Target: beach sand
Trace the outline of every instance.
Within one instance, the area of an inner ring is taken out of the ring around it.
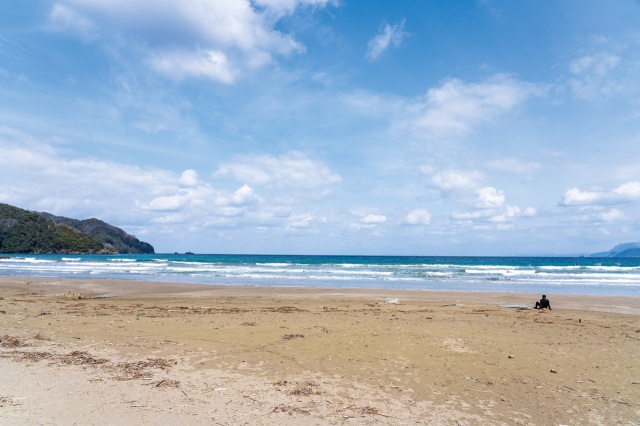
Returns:
[[[402,425],[417,424],[440,425],[636,425],[640,424],[640,297],[569,296],[548,294],[553,311],[520,310],[498,307],[505,304],[533,304],[541,295],[211,286],[102,280],[70,280],[5,277],[0,282],[0,423],[16,425],[123,425],[201,424],[206,425]]]

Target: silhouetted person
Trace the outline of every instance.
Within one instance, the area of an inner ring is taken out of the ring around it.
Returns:
[[[546,297],[546,295],[542,295],[542,299],[541,297],[540,301],[536,302],[534,310],[535,309],[546,309],[551,310],[550,302]]]

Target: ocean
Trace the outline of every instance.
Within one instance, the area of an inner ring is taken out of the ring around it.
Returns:
[[[450,257],[263,255],[181,254],[154,254],[150,255],[7,255],[0,257],[0,275],[56,278],[137,280],[215,285],[263,286],[429,290],[479,292],[496,292],[640,296],[640,258],[533,257]]]

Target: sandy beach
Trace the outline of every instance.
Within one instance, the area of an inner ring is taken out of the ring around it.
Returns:
[[[211,286],[102,280],[70,280],[5,277],[0,279],[0,423],[16,425],[202,424],[207,425],[368,425],[373,424],[486,425],[639,425],[640,417],[640,297],[567,296],[549,294],[553,311],[507,309],[501,305],[533,304],[541,295]]]

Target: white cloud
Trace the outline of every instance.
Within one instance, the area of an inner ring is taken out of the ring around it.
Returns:
[[[377,60],[383,53],[391,47],[399,47],[404,39],[408,34],[403,31],[405,20],[397,23],[392,26],[385,22],[381,27],[379,33],[368,42],[367,58],[373,61]]]
[[[640,182],[636,181],[632,181],[634,182],[629,182],[619,186],[613,190],[614,194],[622,200],[636,200],[640,199]]]
[[[338,5],[338,0],[254,0],[254,3],[277,15],[277,16],[290,15],[299,7],[324,7],[328,5]]]
[[[452,169],[438,170],[429,165],[420,167],[420,170],[426,177],[425,185],[443,191],[462,190],[475,188],[478,182],[481,178],[481,174],[476,171],[463,171]]]
[[[624,212],[616,208],[606,209],[600,206],[583,206],[578,211],[571,219],[573,223],[581,223],[598,228],[604,225],[608,225],[622,221],[627,217]],[[601,230],[606,232],[602,227]]]
[[[518,217],[531,217],[537,214],[536,209],[529,207],[523,209],[517,206],[512,206],[506,205],[499,209],[484,209],[462,213],[454,213],[451,215],[452,219],[460,221],[475,221],[497,223],[501,223],[508,222]]]
[[[251,187],[244,185],[232,192],[216,189],[211,184],[199,181],[197,171],[189,169],[179,174],[159,169],[145,169],[124,164],[87,157],[74,156],[71,152],[61,151],[22,132],[9,128],[0,126],[0,168],[3,172],[0,176],[0,200],[17,206],[76,218],[97,217],[111,221],[141,221],[145,223],[183,223],[187,226],[215,222],[222,218],[243,216],[250,207],[259,206],[262,200]]]
[[[600,77],[604,77],[609,71],[618,66],[620,59],[617,55],[608,54],[604,53],[605,54],[587,55],[570,62],[570,70],[573,74],[578,75],[591,74]]]
[[[144,194],[152,199],[162,195],[162,188],[166,187],[177,186],[178,176],[168,172],[156,169],[147,169],[91,158],[71,157],[47,144],[17,130],[0,126],[0,168],[3,172],[0,176],[0,185],[10,188],[7,199],[20,204],[30,205],[60,214],[75,210],[79,212],[91,211],[93,215],[110,210],[117,213],[127,213],[135,203],[138,192]],[[157,204],[170,205],[169,200],[159,200]]]
[[[341,182],[341,177],[333,172],[323,163],[311,159],[298,151],[291,151],[277,156],[267,154],[261,155],[248,155],[238,156],[233,163],[222,164],[219,169],[215,172],[214,177],[231,177],[239,181],[248,183],[257,186],[269,186],[279,188],[289,187],[298,188],[316,188]]]
[[[135,203],[143,210],[147,210],[155,212],[177,212],[196,207],[216,199],[220,196],[207,185],[203,185],[193,188],[181,188],[172,185],[167,181],[164,188],[160,189],[156,189],[156,192],[162,191],[165,195],[157,196],[146,203],[142,201]]]
[[[95,27],[93,23],[70,8],[61,4],[55,4],[52,8],[49,17],[49,27],[52,31],[67,33],[78,36],[85,41],[89,41],[93,39],[97,36]]]
[[[430,224],[431,220],[431,214],[427,210],[418,208],[409,212],[404,218],[403,223],[407,225],[426,225]]]
[[[193,77],[210,78],[221,82],[230,84],[234,82],[237,74],[237,72],[232,69],[226,56],[223,52],[210,50],[206,51],[181,51],[161,52],[150,57],[148,61],[151,66],[158,72],[176,80],[181,80],[188,77]]]
[[[306,229],[313,228],[315,222],[324,222],[327,220],[324,218],[316,218],[312,213],[308,212],[308,213],[292,215],[287,222],[287,227],[294,229]]]
[[[290,36],[277,29],[279,20],[304,6],[323,7],[336,2],[320,0],[227,0],[209,1],[205,0],[59,0],[54,6],[49,17],[50,27],[56,30],[73,34],[90,34],[101,28],[102,42],[110,34],[124,35],[136,41],[136,46],[145,46],[146,56],[145,61],[155,70],[172,78],[178,79],[191,77],[206,78],[228,84],[234,82],[242,71],[263,66],[272,61],[275,55],[287,55],[304,51],[304,47]]]
[[[583,191],[577,188],[572,188],[566,191],[562,199],[561,205],[565,206],[584,205],[596,205],[619,204],[628,203],[640,200],[640,182],[636,181],[632,181],[621,185],[610,191]]]
[[[234,206],[238,207],[241,206],[245,206],[259,203],[260,199],[252,188],[246,185],[244,185],[235,191],[231,197],[227,199],[223,199],[219,200],[219,204]]]
[[[476,193],[476,198],[473,204],[476,210],[462,213],[452,213],[451,218],[457,221],[463,221],[473,223],[496,223],[501,224],[509,222],[518,217],[531,217],[537,214],[536,210],[531,207],[522,208],[518,206],[514,206],[506,204],[506,198],[503,192],[492,187],[480,188]]]
[[[185,170],[182,174],[180,178],[180,182],[182,185],[189,186],[193,187],[198,185],[198,173],[194,170],[188,169],[190,170]]]
[[[566,206],[575,205],[581,205],[596,204],[604,198],[604,194],[599,192],[581,191],[580,189],[573,187],[575,188],[568,189],[563,196],[562,205]]]
[[[482,83],[469,83],[456,79],[448,80],[438,88],[430,89],[424,99],[414,107],[414,113],[413,126],[415,130],[427,137],[464,136],[470,133],[475,127],[493,120],[500,115],[513,109],[531,97],[539,94],[543,91],[533,84],[516,80],[505,75],[497,75]]]
[[[490,217],[488,221],[496,223],[501,223],[508,222],[515,218],[520,217],[530,217],[535,216],[537,212],[534,208],[530,207],[525,208],[521,208],[517,206],[506,206],[501,212]]]
[[[623,212],[615,208],[605,212],[602,212],[600,215],[601,220],[605,222],[611,222],[616,221],[623,218],[625,216]]]
[[[624,85],[620,84],[617,80],[610,77],[610,73],[620,65],[620,57],[616,55],[608,53],[597,53],[599,54],[586,55],[572,61],[569,66],[569,70],[575,77],[569,80],[569,84],[576,97],[583,99],[595,99],[602,96],[608,96],[619,92],[624,89]]]
[[[383,215],[375,214],[369,214],[360,219],[360,223],[364,224],[365,225],[376,225],[384,223],[387,221],[387,217]]]
[[[182,209],[186,205],[187,198],[183,196],[173,195],[175,196],[164,196],[158,197],[150,201],[148,204],[139,206],[143,209],[154,211],[177,211]]]
[[[495,209],[502,208],[505,204],[505,197],[503,191],[499,191],[492,187],[486,187],[478,190],[476,199],[475,204],[476,207],[484,209]]]

